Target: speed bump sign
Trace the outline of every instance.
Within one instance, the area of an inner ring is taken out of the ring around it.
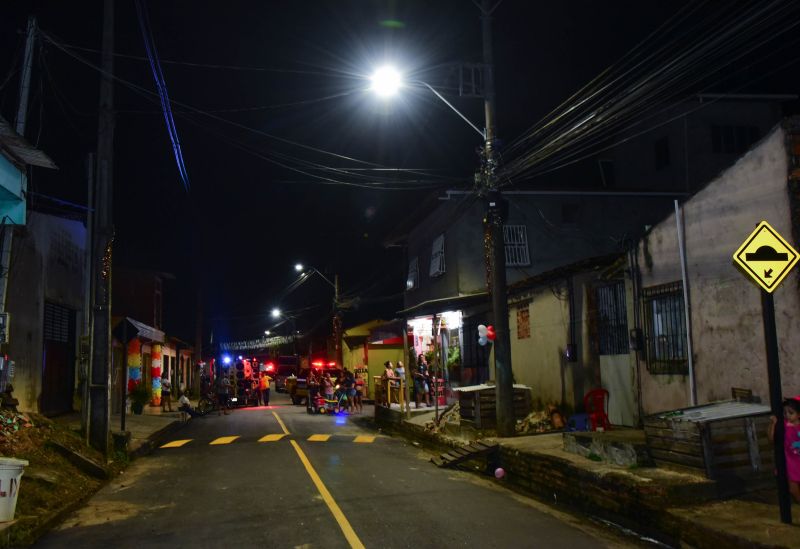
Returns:
[[[733,260],[743,271],[747,275],[766,291],[772,293],[800,259],[798,252],[794,250],[778,232],[765,221],[762,221],[733,255]]]

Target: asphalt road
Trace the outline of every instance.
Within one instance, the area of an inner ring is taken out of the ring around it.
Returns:
[[[243,547],[330,548],[347,547],[394,548],[500,547],[575,548],[640,546],[635,542],[511,492],[489,480],[468,473],[437,468],[429,462],[429,456],[406,442],[361,429],[347,417],[309,416],[303,406],[291,406],[286,395],[273,395],[273,406],[236,410],[227,416],[212,415],[193,420],[169,440],[175,447],[162,448],[136,462],[122,475],[97,493],[86,505],[40,541],[37,547]]]

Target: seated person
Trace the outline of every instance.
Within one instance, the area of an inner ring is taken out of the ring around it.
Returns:
[[[179,405],[178,409],[179,411],[188,413],[192,418],[203,415],[193,409],[189,400],[184,391],[179,399]]]

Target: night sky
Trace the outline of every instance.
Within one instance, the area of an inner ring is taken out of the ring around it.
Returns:
[[[407,88],[395,102],[383,102],[366,90],[371,70],[389,61],[408,75],[442,90],[460,111],[482,127],[483,105],[479,99],[457,97],[452,63],[481,61],[479,9],[470,1],[297,1],[244,2],[146,1],[152,33],[160,58],[191,187],[187,193],[180,179],[157,97],[133,91],[131,86],[155,90],[133,0],[117,1],[115,51],[128,57],[116,57],[115,73],[126,82],[116,84],[115,191],[116,260],[118,264],[175,273],[178,282],[169,285],[172,307],[167,328],[191,339],[196,294],[204,295],[206,317],[233,337],[256,337],[270,324],[266,313],[275,305],[299,311],[298,328],[307,330],[330,312],[331,288],[317,278],[280,301],[277,296],[295,279],[294,262],[314,265],[329,277],[339,272],[344,292],[365,298],[364,315],[389,317],[401,307],[406,263],[401,249],[384,249],[383,238],[415,210],[436,184],[441,188],[470,185],[480,137],[428,91]],[[494,27],[499,138],[514,138],[625,53],[678,10],[683,3],[663,0],[537,2],[506,0],[496,9]],[[47,41],[39,43],[27,137],[54,159],[61,169],[56,173],[35,172],[30,187],[34,192],[78,203],[86,203],[85,158],[96,146],[99,72],[83,63],[99,64],[102,2],[28,2],[4,2],[0,27],[0,113],[13,122],[18,94],[17,73],[27,15],[37,14],[39,27],[72,55]],[[418,171],[399,174],[369,170],[377,166]],[[346,184],[369,184],[379,177],[381,190]],[[746,4],[717,1],[717,10]],[[320,168],[361,168],[344,174]],[[337,180],[321,182],[308,174]],[[356,165],[341,156],[365,161]]]

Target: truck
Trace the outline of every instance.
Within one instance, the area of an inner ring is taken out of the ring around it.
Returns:
[[[275,373],[274,377],[275,383],[275,388],[276,392],[286,392],[286,379],[292,376],[297,377],[300,372],[300,360],[298,356],[279,356],[276,361]]]
[[[327,361],[323,359],[313,359],[310,367],[301,369],[296,376],[291,376],[285,380],[285,390],[289,394],[293,404],[297,405],[305,401],[308,405],[308,393],[307,378],[312,367],[317,377],[325,373],[329,373],[334,382],[342,377],[342,371],[335,361]]]

